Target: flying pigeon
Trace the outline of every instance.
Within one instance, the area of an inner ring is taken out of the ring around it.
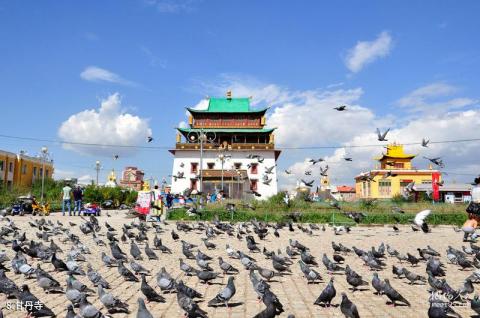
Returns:
[[[387,135],[390,130],[390,128],[388,128],[385,132],[381,133],[379,129],[377,127],[377,136],[378,141],[389,141],[386,138]]]
[[[421,145],[423,146],[421,147],[428,147],[428,142],[429,144],[430,140],[423,138],[422,141]]]

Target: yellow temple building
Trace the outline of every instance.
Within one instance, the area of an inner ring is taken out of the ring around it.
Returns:
[[[412,154],[407,154],[404,152],[403,145],[394,143],[387,146],[387,151],[379,157],[375,158],[378,162],[377,166],[372,170],[360,174],[355,177],[356,198],[361,198],[384,199],[389,199],[396,195],[401,194],[405,186],[412,182],[416,184],[432,184],[432,175],[440,175],[440,171],[432,169],[431,165],[426,169],[418,169],[412,165],[412,160],[417,156]]]

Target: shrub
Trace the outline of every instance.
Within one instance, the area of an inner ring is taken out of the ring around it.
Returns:
[[[370,211],[374,209],[378,206],[378,201],[374,199],[361,199],[359,203],[360,208],[367,211]]]

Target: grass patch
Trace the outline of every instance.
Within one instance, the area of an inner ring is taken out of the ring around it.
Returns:
[[[216,209],[210,209],[202,211],[202,215],[197,217],[188,216],[185,209],[176,209],[169,213],[169,220],[177,220],[192,221],[196,220],[209,221],[214,219],[216,214],[221,221],[246,222],[254,218],[268,222],[285,222],[290,220],[290,212],[282,212],[246,211],[243,210],[234,212],[233,219],[231,214],[224,209],[220,210]],[[311,211],[300,211],[300,216],[297,221],[301,223],[325,223],[346,224],[355,225],[352,219],[348,218],[341,212],[333,212],[331,209],[325,212]],[[392,224],[396,223],[403,224],[409,224],[416,214],[410,213],[400,214],[372,212],[373,213],[366,212],[366,217],[361,220],[360,224]],[[466,212],[460,213],[432,213],[427,219],[427,223],[434,225],[456,225],[460,226],[466,220],[467,216]]]

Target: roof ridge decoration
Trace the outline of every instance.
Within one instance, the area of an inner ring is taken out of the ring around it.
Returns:
[[[207,109],[186,108],[191,114],[198,113],[258,113],[265,112],[269,107],[258,109],[252,109],[250,102],[252,97],[232,97],[231,91],[228,91],[226,97],[208,97],[208,105]]]

